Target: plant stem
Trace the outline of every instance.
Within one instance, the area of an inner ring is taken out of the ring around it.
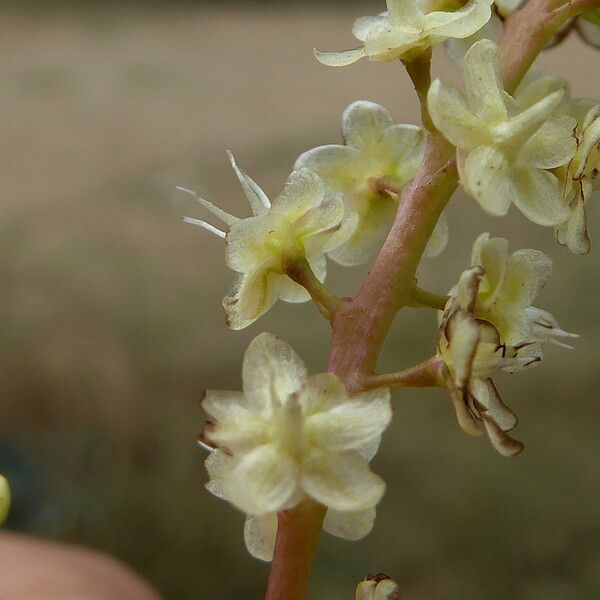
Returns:
[[[308,262],[305,258],[301,258],[288,263],[283,266],[286,273],[292,280],[301,285],[308,291],[321,313],[329,320],[332,319],[342,301],[325,286],[314,274]]]
[[[293,509],[278,514],[278,531],[267,592],[265,600],[304,600],[307,591],[313,563],[326,510],[323,506],[307,498]]]
[[[360,389],[360,381],[374,372],[379,351],[391,323],[400,308],[411,303],[411,295],[415,285],[415,274],[423,252],[441,213],[457,185],[456,165],[452,159],[455,150],[440,134],[430,133],[428,137],[424,160],[414,180],[403,189],[395,222],[369,274],[365,280],[356,298],[341,305],[332,322],[333,332],[333,344],[328,368],[339,376],[351,393]]]
[[[441,295],[427,291],[418,287],[414,289],[412,296],[412,301],[411,306],[417,307],[422,308],[420,307],[433,308],[439,310],[443,310],[449,298],[447,295]]]
[[[414,366],[404,370],[392,373],[368,376],[363,380],[362,385],[363,389],[373,389],[381,387],[434,387],[439,386],[442,380],[440,378],[441,361],[436,355]]]
[[[424,127],[429,131],[434,131],[435,129],[428,110],[427,101],[427,95],[431,82],[431,65],[432,49],[430,47],[412,60],[402,61],[412,82],[419,99],[421,111],[421,117]]]

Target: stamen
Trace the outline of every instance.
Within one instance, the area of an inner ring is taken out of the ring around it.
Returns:
[[[189,217],[184,217],[183,220],[186,223],[194,225],[199,226],[216,235],[221,238],[225,238],[226,236],[225,232],[204,221]]]
[[[239,181],[251,206],[254,215],[262,214],[271,208],[271,203],[264,192],[252,178],[251,178],[237,166],[235,159],[231,151],[227,150],[227,155]]]
[[[195,191],[177,185],[176,189],[190,195],[205,208],[227,225],[231,226],[237,223],[239,219],[216,206],[212,203],[200,197]]]

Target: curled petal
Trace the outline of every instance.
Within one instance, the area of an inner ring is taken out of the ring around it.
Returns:
[[[504,431],[512,430],[516,426],[518,421],[516,416],[512,410],[503,402],[492,380],[488,378],[485,380],[475,379],[470,382],[469,387],[469,393],[473,395],[482,406],[488,416]]]
[[[237,166],[234,156],[228,149],[227,154],[231,164],[250,204],[254,215],[264,214],[271,206],[270,202],[264,192],[253,179],[252,179]]]
[[[316,58],[319,62],[327,66],[336,67],[340,67],[350,65],[366,56],[365,49],[362,47],[360,48],[342,51],[321,51],[313,48],[313,51]]]
[[[310,496],[327,507],[342,511],[353,511],[366,509],[375,506],[384,494],[385,484],[381,478],[373,473],[369,468],[368,462],[358,452],[329,453],[314,447],[304,459],[301,480],[301,487]]]
[[[361,17],[356,20],[353,27],[352,32],[355,38],[362,42],[364,42],[366,38],[373,30],[375,28],[385,24],[386,20],[384,16],[364,16],[366,17]]]
[[[495,449],[503,456],[510,457],[517,455],[524,449],[524,445],[510,436],[498,426],[498,424],[490,417],[485,414],[483,416],[483,422],[490,441]]]
[[[459,279],[457,287],[456,299],[458,304],[463,310],[471,313],[474,311],[478,296],[481,280],[486,273],[480,265],[475,265],[462,273]]]
[[[273,558],[275,544],[278,526],[278,522],[276,513],[269,513],[264,515],[248,515],[244,525],[244,540],[249,553],[254,557],[265,562],[270,562]]]
[[[431,12],[426,15],[426,30],[427,34],[435,38],[466,38],[474,34],[486,24],[490,18],[492,0],[470,0],[467,4],[461,8],[452,12],[442,11]]]
[[[462,311],[457,311],[449,320],[447,326],[447,336],[449,344],[448,349],[452,360],[455,382],[458,388],[463,388],[471,378],[473,366],[480,338],[480,330],[475,319],[470,315]]]
[[[217,497],[221,499],[227,500],[226,492],[224,488],[224,483],[230,476],[231,471],[233,467],[233,459],[220,450],[212,450],[205,461],[205,467],[209,476],[209,480],[205,486],[207,490]]]
[[[240,274],[234,283],[230,292],[223,300],[223,306],[225,310],[227,326],[235,330],[240,330],[250,325],[267,311],[275,302],[277,298],[273,293],[269,285],[269,271],[260,270],[247,274]]]
[[[473,436],[479,436],[483,434],[483,429],[480,423],[469,409],[465,401],[463,393],[455,384],[447,370],[445,368],[444,379],[452,400],[458,422],[462,430],[466,433]]]
[[[224,483],[224,487],[228,500],[242,511],[252,514],[264,514],[289,509],[299,501],[297,484],[298,466],[287,453],[283,452],[273,444],[265,444],[254,449],[243,456],[237,463]]]
[[[374,524],[376,513],[376,509],[374,507],[358,511],[346,511],[342,512],[331,509],[328,510],[325,517],[323,527],[325,531],[336,537],[353,541],[360,540],[370,533]]]
[[[246,351],[244,358],[242,374],[244,393],[247,399],[263,413],[269,415],[271,406],[283,404],[289,396],[299,391],[304,385],[308,377],[305,365],[302,360],[289,344],[269,333],[262,333],[251,342]]]
[[[576,21],[577,30],[581,38],[590,45],[600,49],[600,24],[591,20],[587,20],[582,14]]]
[[[568,247],[570,251],[576,254],[585,254],[589,253],[591,246],[590,240],[588,235],[585,202],[582,194],[578,194],[577,198],[573,202],[570,207],[571,213],[568,220],[557,227],[557,238],[559,243]]]
[[[360,156],[356,149],[346,146],[333,144],[318,147],[307,151],[298,158],[295,164],[295,169],[307,168],[310,169],[329,182],[337,185],[342,188],[348,187],[354,184],[353,172]]]

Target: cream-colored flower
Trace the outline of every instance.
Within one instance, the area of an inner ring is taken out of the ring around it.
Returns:
[[[273,557],[278,525],[277,512],[273,512],[260,515],[247,514],[244,526],[244,540],[249,553],[257,559],[269,562]],[[365,537],[371,530],[374,524],[376,509],[372,508],[356,511],[337,511],[329,508],[326,513],[323,525],[324,530],[334,536],[354,541]],[[216,449],[211,451],[205,462],[206,468],[210,478],[206,486],[209,491],[221,499],[228,500],[225,489],[227,481],[235,464],[235,460],[220,450]]]
[[[410,60],[428,48],[439,44],[448,38],[466,38],[473,34],[483,26],[490,18],[492,0],[469,0],[463,7],[451,12],[441,11],[425,12],[416,0],[386,0],[388,11],[377,16],[370,16],[357,19],[353,28],[353,35],[364,44],[361,48],[337,52],[324,52],[315,50],[315,56],[323,64],[336,67],[349,65],[364,57],[374,61],[388,61],[396,59]]]
[[[277,299],[293,303],[306,302],[309,298],[308,292],[284,273],[284,263],[305,257],[318,280],[324,281],[326,276],[326,253],[343,244],[352,233],[356,224],[352,217],[344,219],[344,203],[340,197],[326,196],[326,189],[318,175],[307,169],[302,169],[291,174],[281,194],[271,203],[258,185],[237,167],[230,152],[230,159],[252,209],[253,217],[238,219],[184,188],[178,188],[194,195],[200,203],[229,227],[226,233],[199,219],[185,218],[186,222],[200,226],[226,239],[226,265],[239,274],[230,293],[223,300],[229,326],[234,329],[241,329],[251,324],[271,307]]]
[[[569,218],[563,223],[556,227],[558,241],[569,248],[573,253],[580,254],[588,253],[590,249],[590,242],[587,231],[586,207],[591,198],[593,191],[600,187],[600,104],[589,109],[585,116],[578,125],[575,133],[577,141],[577,149],[575,155],[568,165],[560,171],[560,175],[564,182],[564,196],[570,210]]]
[[[559,180],[550,170],[567,164],[575,154],[576,143],[572,133],[576,123],[570,116],[552,116],[564,96],[565,90],[555,91],[526,109],[504,91],[500,78],[497,44],[489,40],[481,40],[473,45],[465,55],[463,71],[467,96],[456,89],[434,80],[428,94],[428,105],[433,122],[446,138],[459,149],[457,155],[461,181],[468,194],[475,198],[484,209],[493,215],[506,215],[512,201],[530,220],[541,225],[552,226],[565,221],[569,215],[569,209],[562,197],[562,190]]]
[[[359,583],[356,589],[355,600],[400,600],[400,591],[397,583],[381,572],[380,574],[368,576],[365,580]]]
[[[444,312],[438,336],[437,349],[438,355],[444,364],[442,375],[452,398],[458,421],[462,429],[470,435],[481,435],[485,429],[494,448],[504,456],[512,456],[523,450],[523,445],[508,434],[517,424],[517,417],[503,402],[491,378],[494,372],[500,369],[514,371],[526,366],[532,361],[520,359],[516,356],[518,349],[501,343],[499,332],[491,323],[475,316],[474,312],[477,301],[480,284],[484,275],[482,267],[476,266],[466,271],[461,275],[455,295],[449,299]]]
[[[600,48],[600,8],[596,8],[585,12],[576,17],[575,24],[579,36],[588,44],[597,48]]]
[[[357,215],[358,223],[352,236],[341,246],[329,252],[330,258],[343,265],[353,265],[364,264],[377,252],[388,233],[397,210],[399,190],[413,178],[423,158],[425,139],[423,130],[419,127],[407,124],[395,124],[392,116],[383,106],[369,101],[358,101],[347,107],[342,116],[342,129],[345,145],[332,144],[315,148],[306,152],[299,157],[295,165],[296,169],[309,168],[318,174],[333,193],[342,195],[345,205],[346,215]],[[428,250],[430,256],[440,253],[446,245],[448,234],[447,221],[443,216],[432,237]]]
[[[536,249],[520,249],[508,255],[508,241],[503,238],[491,238],[489,233],[483,233],[474,242],[470,264],[475,267],[479,266],[483,268],[473,312],[477,318],[490,322],[499,332],[501,343],[515,347],[523,347],[518,356],[535,358],[542,357],[540,342],[552,342],[560,346],[569,347],[559,339],[579,337],[573,334],[562,330],[553,316],[547,312],[531,306],[552,273],[552,260]]]
[[[359,511],[373,508],[382,497],[385,487],[384,481],[370,470],[369,461],[378,447],[382,433],[390,422],[391,412],[388,389],[378,389],[349,397],[342,382],[332,372],[308,376],[303,362],[288,344],[270,334],[263,333],[253,340],[246,351],[243,368],[243,392],[208,392],[202,404],[211,419],[204,433],[206,442],[229,453],[233,460],[230,475],[223,482],[224,494],[232,504],[248,514],[262,515],[292,508],[307,496],[336,511]]]
[[[11,495],[10,488],[8,482],[4,476],[0,475],[0,525],[4,522],[8,515],[10,507],[11,501]]]

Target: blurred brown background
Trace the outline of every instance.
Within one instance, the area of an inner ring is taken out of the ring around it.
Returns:
[[[362,63],[336,71],[314,61],[311,48],[348,48],[354,43],[349,30],[355,17],[380,11],[382,2],[351,2],[326,5],[305,3],[223,4],[39,2],[4,6],[0,12],[0,331],[0,471],[11,477],[15,501],[9,527],[55,539],[76,542],[110,552],[135,567],[170,600],[261,598],[268,567],[248,557],[242,542],[242,515],[204,491],[203,451],[195,444],[203,420],[196,401],[202,388],[239,388],[242,353],[252,337],[268,329],[294,344],[314,372],[323,369],[328,351],[328,328],[312,306],[279,305],[247,331],[235,333],[225,329],[220,303],[232,277],[224,266],[222,241],[180,221],[182,215],[202,216],[199,208],[173,191],[176,184],[191,187],[238,215],[248,214],[240,188],[225,158],[225,148],[231,148],[240,163],[272,196],[278,193],[296,157],[309,147],[338,141],[340,113],[353,99],[370,99],[385,104],[400,122],[417,122],[416,104],[409,81],[398,64]],[[600,598],[600,524],[598,402],[600,375],[600,213],[591,209],[592,255],[576,258],[554,243],[552,232],[528,223],[517,212],[500,221],[484,215],[474,202],[458,195],[449,208],[452,241],[443,256],[422,265],[421,284],[440,292],[448,289],[468,262],[472,240],[485,229],[510,238],[513,248],[535,246],[554,257],[556,274],[538,304],[553,311],[564,327],[583,334],[572,353],[549,347],[543,365],[520,376],[498,378],[497,385],[520,417],[517,437],[526,443],[526,453],[511,461],[499,457],[483,439],[469,439],[458,429],[448,398],[440,391],[407,390],[394,392],[395,418],[374,465],[389,485],[373,533],[359,544],[323,537],[310,598],[317,600],[351,600],[356,581],[371,571],[386,571],[399,580],[407,599],[560,600]],[[405,310],[391,332],[381,362],[382,370],[405,367],[432,353],[436,319],[431,312]],[[600,96],[599,55],[572,39],[542,58],[544,71],[570,76],[574,96]],[[352,294],[362,272],[331,267],[330,285],[340,294]],[[440,52],[436,71],[454,79],[457,73]]]

